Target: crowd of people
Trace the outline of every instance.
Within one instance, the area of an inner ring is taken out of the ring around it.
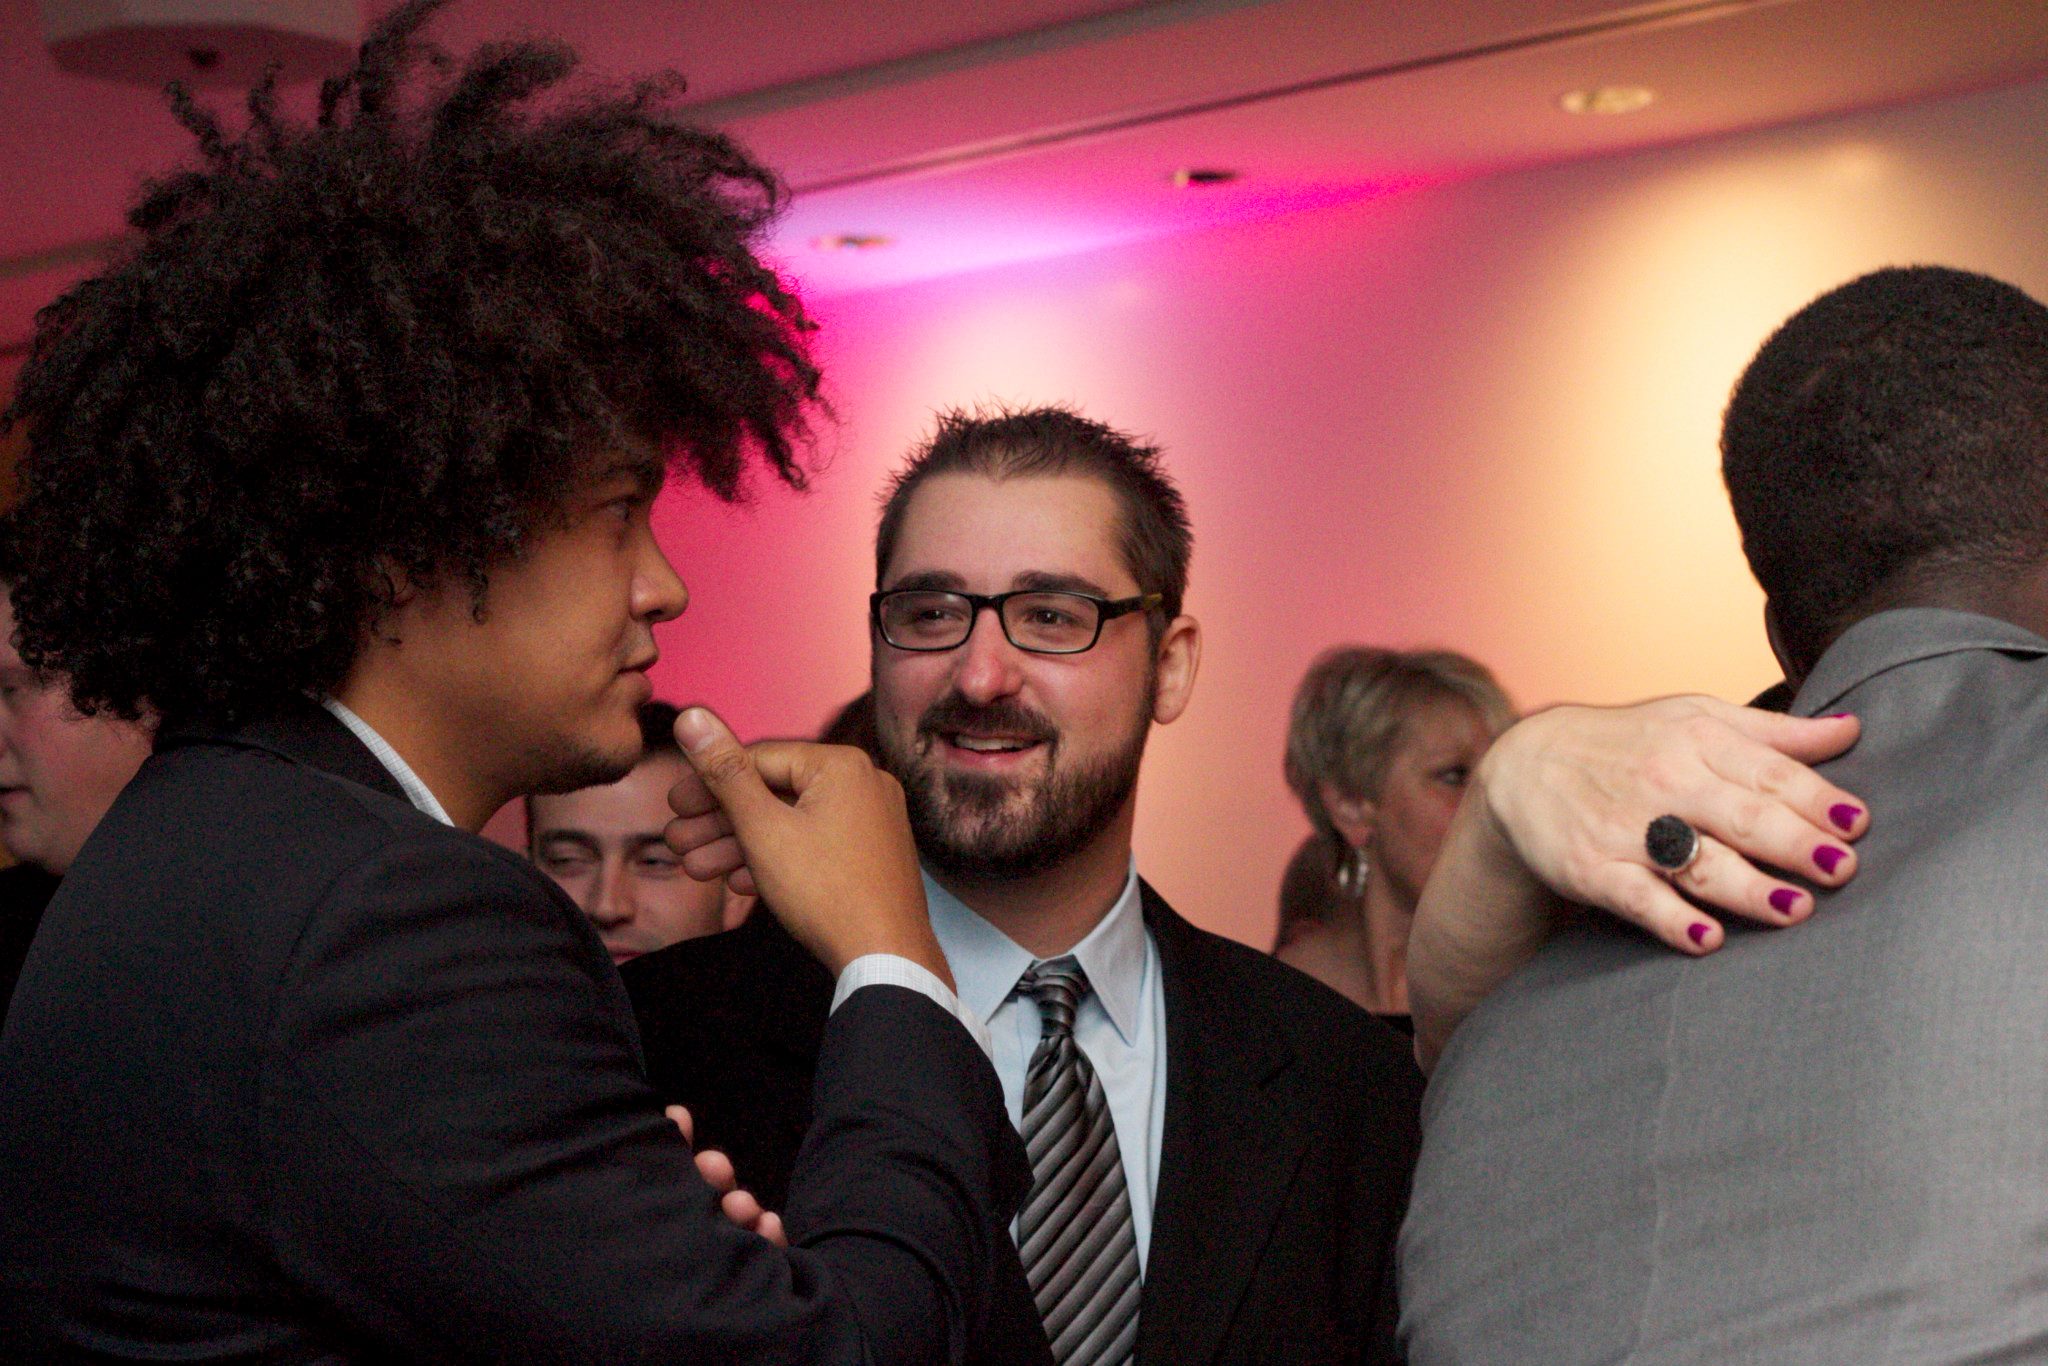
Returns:
[[[1724,472],[1786,681],[1771,711],[1696,698],[1515,716],[1487,669],[1454,653],[1335,648],[1301,682],[1284,767],[1313,831],[1288,870],[1272,955],[1196,929],[1147,883],[1131,843],[1147,737],[1188,707],[1204,647],[1185,600],[1195,535],[1165,452],[1070,407],[949,411],[890,481],[876,533],[869,690],[814,741],[739,742],[709,708],[652,701],[653,630],[687,599],[649,520],[670,477],[730,497],[751,467],[794,484],[818,386],[805,309],[755,254],[777,185],[729,141],[689,127],[663,81],[564,99],[571,54],[531,41],[428,62],[419,0],[387,17],[305,127],[259,89],[239,137],[184,101],[205,161],[146,192],[132,250],[45,312],[11,412],[28,431],[21,506],[0,524],[0,837],[22,866],[0,876],[8,1008],[0,1038],[0,1356],[7,1360],[1113,1363],[2033,1360],[2045,1349],[2041,935],[2035,910],[2048,707],[2048,307],[1988,277],[1929,266],[1878,271],[1821,296],[1770,338],[1738,382],[1723,431]],[[527,811],[525,857],[475,833],[511,801]]]

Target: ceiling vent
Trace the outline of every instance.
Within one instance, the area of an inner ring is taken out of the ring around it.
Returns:
[[[57,65],[73,73],[158,87],[173,79],[200,86],[250,86],[274,63],[283,82],[293,83],[334,74],[347,67],[361,38],[360,0],[41,0],[45,39]]]

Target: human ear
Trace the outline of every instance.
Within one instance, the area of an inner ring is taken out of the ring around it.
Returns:
[[[1160,724],[1171,723],[1184,711],[1191,697],[1201,655],[1201,634],[1199,625],[1194,618],[1183,615],[1169,623],[1157,647],[1157,686],[1153,709],[1153,720]]]
[[[1344,793],[1333,783],[1325,780],[1317,787],[1324,809],[1337,833],[1353,848],[1362,848],[1371,841],[1376,819],[1376,804],[1369,799]]]

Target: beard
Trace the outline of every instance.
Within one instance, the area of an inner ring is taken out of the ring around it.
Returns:
[[[1135,789],[1149,729],[1153,690],[1150,685],[1130,732],[1113,750],[1092,763],[1061,769],[1059,732],[1043,715],[1010,700],[979,707],[951,693],[925,711],[906,749],[886,730],[878,737],[881,763],[903,786],[919,857],[935,871],[973,882],[1012,881],[1045,872],[1087,846],[1115,821]],[[1032,738],[1046,746],[1046,769],[1043,778],[1018,780],[977,773],[947,772],[932,756],[943,732],[977,729]]]
[[[630,750],[608,750],[581,738],[553,737],[528,756],[531,772],[522,791],[534,795],[557,795],[618,782],[632,772],[643,756],[637,737]]]

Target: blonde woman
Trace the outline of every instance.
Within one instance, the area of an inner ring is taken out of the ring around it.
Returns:
[[[1515,720],[1511,702],[1485,667],[1455,652],[1339,647],[1320,655],[1297,689],[1287,742],[1285,775],[1315,829],[1296,854],[1283,881],[1276,955],[1404,1031],[1410,1024],[1405,964],[1408,938],[1419,899],[1472,770],[1495,737]]]

